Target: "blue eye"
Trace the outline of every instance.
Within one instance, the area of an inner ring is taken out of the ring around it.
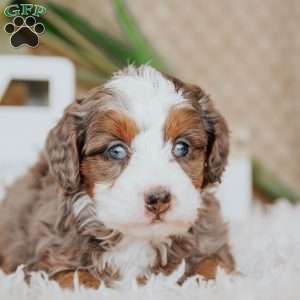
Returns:
[[[183,157],[187,155],[189,151],[189,145],[185,142],[181,141],[178,141],[175,145],[173,149],[173,153],[175,157],[179,157],[177,158]]]
[[[120,143],[109,148],[106,152],[108,157],[115,160],[122,160],[126,158],[127,156],[127,152],[126,148],[122,145]]]

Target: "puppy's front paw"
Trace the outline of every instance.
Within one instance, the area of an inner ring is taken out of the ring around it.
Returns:
[[[219,266],[219,263],[217,259],[208,257],[208,258],[203,259],[197,267],[196,270],[195,274],[202,276],[205,280],[208,280],[215,279],[218,266]]]
[[[65,271],[57,274],[50,279],[57,281],[61,288],[73,289],[74,287],[74,280],[75,272],[73,271]],[[87,288],[96,289],[98,289],[100,285],[100,281],[87,271],[77,271],[78,281],[79,279],[79,284]]]
[[[235,262],[228,245],[224,245],[217,253],[211,256],[203,257],[199,263],[195,267],[194,272],[195,276],[196,274],[201,276],[206,280],[208,280],[215,279],[217,272],[217,271],[219,267],[223,269],[226,273],[235,274]]]

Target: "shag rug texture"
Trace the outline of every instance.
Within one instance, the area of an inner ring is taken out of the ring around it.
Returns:
[[[135,282],[127,282],[112,289],[102,286],[97,290],[90,290],[79,287],[75,279],[75,291],[63,290],[54,282],[46,280],[40,273],[35,273],[30,287],[24,282],[22,268],[15,273],[7,276],[0,271],[0,300],[67,299],[87,299],[91,300],[98,299],[129,299],[153,299],[157,300],[164,299],[199,299],[204,300],[231,299],[248,300],[252,299],[271,300],[300,300],[300,206],[290,206],[286,201],[281,201],[275,206],[264,208],[258,206],[253,208],[247,219],[241,222],[231,222],[230,227],[233,252],[237,262],[237,268],[241,275],[235,276],[229,276],[219,271],[216,281],[206,282],[191,277],[182,287],[176,286],[176,280],[183,271],[184,265],[180,266],[176,273],[169,277],[153,276],[146,286],[138,287]]]

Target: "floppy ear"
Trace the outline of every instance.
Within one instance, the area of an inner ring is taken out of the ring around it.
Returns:
[[[206,150],[206,155],[202,188],[206,187],[207,185],[222,181],[221,180],[221,176],[226,166],[229,152],[229,131],[224,117],[215,109],[211,99],[209,97],[201,88],[195,85],[185,83],[174,77],[166,74],[165,77],[173,82],[176,90],[181,92],[186,99],[190,99],[195,108],[199,110],[204,125],[208,140]]]
[[[63,116],[58,123],[49,133],[46,142],[45,152],[51,172],[61,188],[63,189],[66,194],[73,194],[79,191],[81,182],[80,173],[81,152],[84,141],[85,128],[90,116],[99,109],[101,102],[105,96],[111,96],[109,91],[100,86],[88,92],[85,97],[78,99],[66,108]]]
[[[78,137],[78,131],[76,127],[76,118],[72,112],[76,111],[76,106],[79,105],[75,102],[66,108],[63,116],[58,123],[49,133],[47,138],[45,150],[51,173],[54,177],[62,189],[67,193],[72,193],[77,191],[80,185],[79,162]]]
[[[203,188],[208,185],[217,182],[221,182],[221,177],[226,166],[229,152],[229,131],[226,122],[224,118],[214,107],[212,102],[207,95],[198,100],[201,108],[201,113],[208,139],[206,150],[206,157],[204,169],[204,177],[202,186]]]

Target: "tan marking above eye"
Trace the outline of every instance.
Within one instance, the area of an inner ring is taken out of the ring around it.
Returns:
[[[203,172],[205,157],[205,153],[207,138],[205,130],[201,120],[201,117],[197,111],[192,108],[188,108],[177,108],[172,110],[169,115],[165,124],[164,131],[164,137],[165,141],[171,141],[175,145],[177,141],[186,140],[190,147],[188,154],[182,157],[177,157],[173,155],[175,159],[190,178],[197,189],[201,187],[203,180]]]
[[[138,134],[139,130],[135,122],[126,115],[116,111],[110,110],[108,111],[100,112],[94,115],[92,120],[89,123],[86,132],[86,138],[83,150],[85,156],[84,156],[80,166],[80,170],[83,177],[83,183],[89,195],[93,197],[94,186],[96,182],[104,182],[113,183],[128,163],[128,159],[120,160],[113,160],[105,158],[104,155],[96,155],[107,149],[111,144],[119,142],[125,144],[129,147],[134,137]]]
[[[133,120],[125,115],[114,111],[111,111],[106,113],[106,121],[101,125],[106,128],[108,132],[110,131],[113,135],[123,141],[129,145],[133,139],[139,132],[139,130],[134,120]]]
[[[172,110],[169,115],[166,121],[164,128],[164,137],[165,141],[170,140],[173,144],[179,138],[184,138],[189,142],[191,147],[198,148],[204,148],[206,144],[206,136],[205,131],[201,122],[200,115],[199,117],[198,112],[191,108],[177,108]]]
[[[87,130],[86,135],[86,143],[84,147],[84,151],[87,155],[101,149],[117,139],[121,141],[129,146],[134,138],[139,132],[139,130],[134,120],[123,114],[119,112],[110,110],[111,111],[102,112],[96,115],[90,123]]]

